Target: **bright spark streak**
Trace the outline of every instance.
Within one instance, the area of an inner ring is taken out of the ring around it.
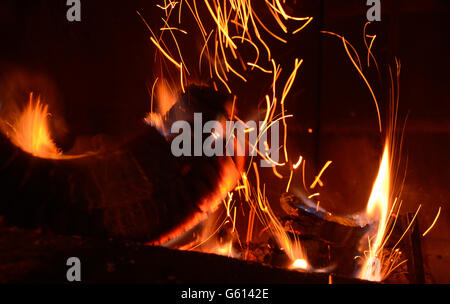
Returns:
[[[349,58],[360,75],[364,81],[370,92],[374,101],[376,107],[378,119],[379,127],[379,131],[382,132],[381,117],[379,106],[377,99],[373,90],[370,84],[362,71],[361,67],[356,63],[348,48],[348,44],[349,45],[354,49],[351,45],[344,37],[331,32],[323,31],[322,32],[322,33],[326,33],[337,37],[341,39],[343,43],[346,52]]]
[[[150,37],[150,39],[161,52],[166,58],[174,64],[177,68],[181,70],[182,68],[181,64],[174,60],[160,45],[153,37]]]
[[[303,160],[303,157],[301,156],[300,155],[299,159],[296,164],[293,165],[293,168],[296,169],[298,168]]]
[[[433,222],[429,228],[424,232],[422,236],[425,237],[428,233],[435,225],[440,215],[441,211],[441,207],[440,206],[437,214]]]
[[[265,69],[258,65],[253,63],[247,62],[247,65],[254,67],[260,70],[265,73],[270,74],[272,74],[272,71],[268,70]]]
[[[286,189],[286,193],[289,192],[290,187],[293,175],[294,170],[291,170],[289,179]]]
[[[179,28],[173,27],[164,27],[159,29],[162,31],[171,31],[175,30],[180,32],[184,34],[188,34],[187,31],[184,30]]]
[[[314,181],[310,186],[310,189],[314,189],[319,182],[321,177],[325,171],[332,163],[332,161],[328,161],[324,166],[316,177]]]
[[[293,31],[293,33],[294,35],[301,31],[307,26],[308,26],[311,21],[313,21],[313,17],[309,17],[308,21],[302,26],[299,28]]]

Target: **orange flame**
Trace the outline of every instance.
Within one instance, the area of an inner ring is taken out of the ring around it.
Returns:
[[[178,91],[171,87],[167,81],[163,80],[159,81],[157,77],[152,87],[151,96],[151,109],[144,119],[145,122],[150,125],[155,127],[163,133],[166,133],[164,122],[164,117],[170,110],[176,102],[178,97]],[[154,107],[154,98],[156,94],[156,106],[157,106],[155,111]]]
[[[385,238],[390,202],[390,187],[391,182],[389,145],[386,143],[384,150],[377,177],[373,186],[370,198],[369,199],[366,211],[368,217],[375,222],[378,222],[375,232],[369,235],[369,251],[359,276],[362,279],[374,281],[381,281],[382,278],[381,271],[382,264],[380,255],[383,248],[383,242]],[[370,244],[372,239],[374,242]]]
[[[33,99],[33,95],[31,92],[28,106],[27,107],[13,124],[7,123],[13,131],[9,135],[12,142],[25,151],[37,157],[43,158],[56,159],[60,158],[62,154],[51,138],[48,123],[48,117],[50,114],[48,111],[48,105],[42,105],[39,96],[35,102]]]

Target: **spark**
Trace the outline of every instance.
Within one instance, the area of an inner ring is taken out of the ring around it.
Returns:
[[[434,220],[431,225],[422,235],[424,237],[428,234],[429,230],[430,232],[431,230],[435,225],[440,215],[441,211],[441,207],[439,207],[438,212]]]
[[[175,30],[187,35],[188,34],[187,31],[184,30],[176,27],[164,27],[159,29],[162,31],[167,31],[167,30],[171,31]]]
[[[296,164],[293,165],[293,168],[296,169],[299,167],[303,160],[303,158],[304,157],[300,156]]]
[[[381,117],[379,106],[377,99],[373,90],[370,84],[362,71],[361,65],[358,65],[353,57],[350,53],[348,46],[350,45],[356,54],[356,52],[353,46],[342,36],[336,34],[331,32],[326,31],[322,31],[322,33],[330,34],[339,38],[342,40],[345,50],[349,58],[356,69],[364,81],[370,92],[372,96],[372,98],[375,104],[378,118],[379,129],[380,133],[382,132]],[[358,56],[358,60],[359,62],[359,58]]]
[[[320,195],[320,193],[315,193],[310,195],[309,194],[308,199],[314,198],[312,197],[316,197]]]
[[[170,3],[169,3],[165,6],[164,7],[158,4],[156,6],[162,9],[163,10],[165,10],[166,11],[170,6],[172,9],[179,3],[174,1],[172,2],[171,0]]]
[[[285,193],[286,191],[286,193],[289,192],[290,187],[293,175],[294,170],[291,170],[289,179],[286,189]]]
[[[314,181],[310,186],[310,189],[314,189],[318,183],[321,184],[321,183],[320,179],[323,174],[328,167],[332,164],[332,161],[327,161],[327,162],[316,177]]]
[[[174,64],[177,68],[181,70],[182,68],[181,64],[171,57],[160,45],[153,37],[150,37],[150,39],[161,52],[166,58]]]
[[[276,168],[277,168],[277,166],[273,166],[272,168],[274,175],[280,179],[283,179],[283,176],[278,172]]]
[[[150,113],[153,113],[154,99],[154,93],[155,87],[159,79],[159,77],[157,77],[154,82],[152,87],[151,96],[151,109]]]
[[[311,21],[313,21],[313,17],[309,17],[308,21],[304,23],[301,27],[293,31],[293,33],[294,35],[301,31],[308,26]]]
[[[247,65],[254,67],[265,73],[270,74],[272,74],[272,71],[268,70],[265,69],[258,65],[253,63],[247,62]]]

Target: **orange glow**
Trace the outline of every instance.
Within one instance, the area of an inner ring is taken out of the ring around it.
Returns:
[[[35,100],[31,92],[29,99],[29,103],[22,113],[18,116],[16,120],[7,122],[12,132],[7,132],[12,142],[23,150],[37,157],[43,158],[56,159],[61,158],[62,154],[53,141],[50,135],[48,120],[50,114],[48,111],[48,105],[42,104],[39,97]]]
[[[164,123],[164,118],[167,113],[173,106],[177,102],[178,96],[178,92],[174,89],[164,80],[160,80],[157,77],[152,87],[150,112],[146,116],[144,119],[145,122],[161,131],[164,135],[166,131]],[[156,94],[156,108],[155,110],[154,99]]]
[[[156,84],[158,89],[158,110],[154,113],[153,106],[148,118],[154,125],[163,124],[164,115],[175,103],[177,94],[191,84],[205,79],[191,79],[198,75],[209,77],[208,81],[217,92],[222,85],[229,93],[234,95],[231,113],[231,120],[243,121],[235,114],[241,115],[235,107],[240,98],[235,91],[236,87],[230,73],[243,82],[252,81],[250,73],[254,71],[272,81],[270,88],[272,92],[264,95],[265,100],[254,101],[265,104],[265,113],[258,112],[264,119],[257,142],[277,122],[282,120],[284,128],[283,144],[278,148],[284,152],[285,162],[274,161],[267,153],[261,153],[255,145],[248,148],[273,165],[272,172],[279,179],[288,179],[287,170],[290,169],[286,192],[295,183],[294,170],[302,166],[302,184],[310,199],[321,195],[315,190],[311,195],[310,190],[323,185],[321,177],[332,162],[328,161],[320,171],[308,188],[306,181],[306,160],[301,157],[295,164],[289,163],[287,143],[287,119],[293,115],[287,115],[286,102],[287,98],[303,60],[295,58],[293,69],[286,82],[281,93],[277,92],[277,82],[284,68],[272,56],[272,46],[266,36],[284,43],[288,41],[284,36],[290,33],[296,34],[312,22],[313,17],[295,17],[288,15],[284,7],[285,1],[277,0],[265,0],[267,15],[272,17],[272,23],[277,25],[279,34],[268,27],[266,20],[262,20],[255,11],[250,0],[187,0],[178,2],[172,1],[159,6],[165,13],[164,23],[159,28],[161,32],[158,38],[146,24],[152,35],[150,39],[164,59],[172,63],[163,66],[176,70],[179,81],[173,81],[173,75],[167,70],[168,78],[160,74],[161,79],[167,79],[165,84],[155,83],[152,89],[152,99]],[[283,225],[273,211],[266,195],[266,185],[259,175],[258,168],[252,157],[246,172],[234,172],[240,179],[235,185],[229,181],[229,187],[220,187],[222,191],[211,198],[216,202],[225,197],[228,190],[234,188],[235,196],[230,192],[222,207],[222,218],[211,219],[208,212],[212,212],[214,208],[208,208],[208,200],[204,200],[205,209],[198,215],[207,220],[208,224],[194,246],[188,249],[231,256],[237,255],[234,251],[233,245],[240,243],[244,260],[249,258],[249,246],[244,249],[239,239],[239,234],[236,228],[236,213],[243,214],[248,222],[247,231],[243,233],[247,245],[257,240],[255,230],[262,226],[261,232],[268,231],[291,261],[290,269],[304,269],[312,271],[297,234],[287,233],[293,229]],[[395,248],[388,254],[383,253],[384,245],[391,235],[401,204],[393,199],[391,183],[394,179],[391,175],[393,155],[396,155],[393,133],[396,121],[387,127],[388,134],[377,176],[367,205],[366,216],[372,227],[367,236],[368,245],[362,257],[363,265],[357,272],[358,278],[375,281],[380,281],[404,262],[398,263],[402,251]],[[199,69],[190,74],[187,67],[192,68],[192,62],[183,62],[182,49],[175,38],[174,33],[179,32],[188,38],[191,33],[180,28],[182,4],[185,4],[198,27],[200,39],[190,39],[188,48],[192,48],[191,42],[200,40],[198,62],[193,65]],[[344,37],[331,32],[322,31],[340,39],[348,57],[367,87],[375,105],[380,133],[382,129],[382,124],[378,100],[363,70],[363,65],[355,48]],[[377,35],[366,35],[366,22],[363,35],[367,53],[367,67],[373,61],[378,68],[372,49]],[[248,58],[239,52],[244,44],[256,53],[256,57]],[[171,12],[178,5],[178,26],[171,25]],[[173,40],[169,43],[163,40],[163,33],[171,32]],[[292,32],[289,21],[300,21]],[[440,209],[435,219],[424,235],[434,226],[440,213]],[[209,69],[209,74],[201,72],[205,63]],[[239,209],[243,203],[251,210]],[[244,133],[252,133],[255,129],[247,128]],[[312,134],[318,131],[310,128],[306,132]],[[394,102],[394,86],[392,86],[391,98]],[[200,16],[199,11],[205,11],[205,15]],[[263,142],[267,150],[270,144]],[[241,197],[241,205],[235,202]],[[315,207],[319,210],[320,201]],[[397,77],[399,73],[399,64],[396,60],[398,66]],[[206,244],[211,239],[213,244]],[[250,177],[253,168],[254,176]],[[222,237],[223,232],[229,235]],[[328,277],[332,284],[332,276]]]
[[[172,88],[166,81],[161,81],[157,83],[156,92],[157,90],[157,99],[158,113],[163,116],[168,112],[177,101],[178,96],[178,92],[177,90]]]
[[[390,168],[390,162],[389,147],[386,143],[384,150],[378,173],[369,199],[366,211],[368,217],[374,222],[378,223],[374,232],[369,235],[369,244],[370,242],[368,257],[366,258],[359,277],[366,280],[377,281],[382,281],[381,269],[382,271],[381,254],[382,246],[385,236],[387,225],[388,214],[390,206],[390,185],[391,181]]]
[[[298,269],[306,269],[308,268],[308,264],[306,260],[302,259],[299,259],[295,260],[291,267],[291,268]]]
[[[300,264],[302,269],[307,269],[308,267],[307,259],[299,239],[295,237],[292,239],[278,219],[276,215],[274,214],[268,201],[264,194],[261,190],[259,173],[255,163],[253,163],[255,176],[256,176],[256,192],[254,200],[249,200],[252,207],[257,213],[261,222],[267,227],[279,245],[294,264]],[[304,261],[302,262],[296,262],[298,261]]]

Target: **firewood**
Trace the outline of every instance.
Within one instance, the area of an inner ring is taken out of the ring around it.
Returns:
[[[285,193],[281,196],[280,203],[282,208],[288,215],[287,219],[291,220],[292,226],[293,229],[300,232],[305,237],[309,236],[322,240],[335,246],[348,246],[349,242],[353,243],[359,240],[365,232],[367,228],[366,226],[362,227],[355,222],[352,218],[334,215],[322,209],[323,208],[318,209],[312,206],[307,205],[297,196],[291,193]]]
[[[360,240],[366,233],[368,226],[361,227],[356,221],[351,218],[331,214],[322,208],[313,205],[315,204],[306,198],[302,198],[301,194],[284,193],[280,199],[281,208],[288,214],[284,219],[285,229],[296,236],[300,240],[308,259],[309,265],[316,269],[326,269],[340,275],[350,276],[354,273],[356,265],[355,258],[359,253],[358,248]]]
[[[0,215],[4,215],[6,224],[29,228],[40,228],[62,234],[120,238],[158,243],[163,242],[191,228],[216,208],[220,201],[233,186],[239,175],[232,159],[227,157],[173,157],[170,148],[170,143],[153,128],[143,124],[141,132],[128,141],[105,148],[99,152],[88,154],[81,158],[65,159],[47,159],[39,158],[25,152],[14,144],[5,135],[0,135]]]

